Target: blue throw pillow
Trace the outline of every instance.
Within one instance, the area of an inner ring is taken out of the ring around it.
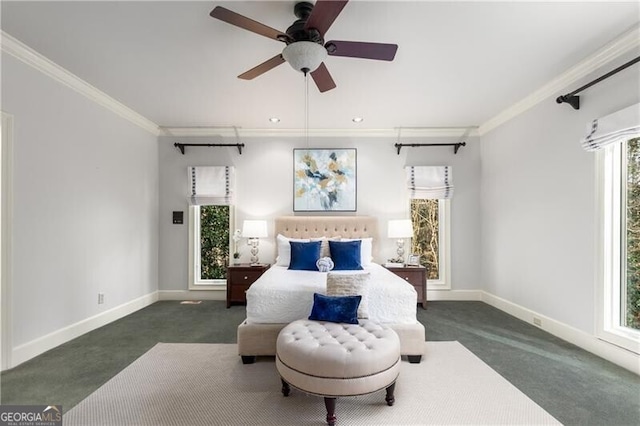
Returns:
[[[361,240],[356,240],[347,242],[339,241],[329,241],[330,253],[332,259],[334,263],[334,266],[333,270],[362,270],[363,268],[361,264]]]
[[[309,320],[323,321],[339,323],[358,324],[357,312],[362,296],[326,296],[318,293],[314,293],[314,304],[310,315]]]
[[[312,242],[300,242],[290,241],[291,251],[291,260],[288,269],[295,270],[304,270],[317,271],[316,261],[320,258],[321,243],[320,241]]]

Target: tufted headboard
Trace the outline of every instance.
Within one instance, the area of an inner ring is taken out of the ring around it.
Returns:
[[[307,238],[340,236],[344,238],[358,238],[373,237],[373,252],[374,260],[377,256],[378,237],[377,222],[377,218],[369,216],[283,216],[275,218],[275,235],[279,234],[291,238]]]

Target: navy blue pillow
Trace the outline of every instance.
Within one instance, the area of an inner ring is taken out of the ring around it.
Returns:
[[[293,270],[306,270],[317,271],[318,269],[316,265],[317,260],[320,258],[321,245],[321,241],[311,242],[300,242],[290,241],[291,251],[291,260],[288,269]]]
[[[326,296],[318,293],[314,293],[314,304],[310,315],[309,320],[323,321],[339,323],[358,324],[357,312],[362,296]]]
[[[347,242],[339,241],[329,241],[330,253],[332,259],[334,263],[334,266],[333,270],[362,270],[363,268],[361,264],[361,240],[356,240]]]

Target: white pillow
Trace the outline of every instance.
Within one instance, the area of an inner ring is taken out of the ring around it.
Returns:
[[[340,241],[342,237],[338,236],[328,237],[322,236],[324,237],[315,238],[311,238],[310,241],[321,241],[321,257],[330,257],[329,241]]]
[[[358,295],[362,296],[361,301],[358,307],[358,318],[368,318],[368,303],[369,283],[370,273],[343,274],[330,272],[327,275],[327,296],[351,296]]]
[[[372,253],[372,242],[373,238],[369,237],[370,238],[346,239],[341,239],[340,241],[354,241],[361,240],[361,265],[366,266],[370,265],[373,260]]]
[[[289,243],[290,241],[299,242],[310,242],[310,239],[295,239],[286,237],[278,233],[276,240],[277,240],[277,250],[276,265],[288,267],[290,263],[291,259],[291,247]]]

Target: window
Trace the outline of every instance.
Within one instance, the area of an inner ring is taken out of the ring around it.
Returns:
[[[602,172],[601,185],[602,233],[602,285],[599,289],[600,320],[597,334],[603,339],[638,353],[640,348],[640,137],[620,143],[614,143],[604,148],[599,154],[599,162]]]
[[[228,205],[213,205],[199,206],[190,206],[189,258],[190,260],[189,289],[221,289],[226,285],[226,268],[229,263],[232,219],[232,207]]]
[[[623,235],[626,241],[622,245],[625,252],[623,260],[626,264],[626,282],[623,299],[624,306],[623,321],[625,326],[635,330],[640,330],[640,137],[627,142],[625,155],[626,164],[623,168],[623,173],[627,175],[622,178],[626,181],[625,202],[625,227]]]
[[[420,263],[428,268],[427,285],[429,289],[450,289],[449,275],[449,211],[450,201],[443,199],[411,199],[410,213],[414,230],[411,252],[420,256]]]

